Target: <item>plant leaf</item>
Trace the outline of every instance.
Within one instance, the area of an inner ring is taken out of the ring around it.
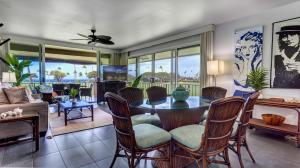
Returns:
[[[137,88],[139,84],[142,77],[142,75],[139,75],[133,82],[131,86],[132,87],[133,87]]]
[[[268,83],[266,82],[267,78],[267,71],[264,69],[261,68],[254,70],[250,72],[247,76],[247,84],[251,87],[256,91],[258,91],[268,87]]]

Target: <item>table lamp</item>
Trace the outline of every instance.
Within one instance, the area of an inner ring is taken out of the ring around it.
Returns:
[[[212,61],[207,61],[207,75],[212,75],[213,77],[214,83],[216,87],[216,76],[222,74],[224,70],[224,61],[218,60],[210,60]]]
[[[8,84],[12,83],[16,83],[17,82],[16,77],[14,72],[3,72],[2,75],[2,83],[8,83]]]

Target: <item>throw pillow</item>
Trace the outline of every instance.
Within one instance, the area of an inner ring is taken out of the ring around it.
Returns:
[[[10,104],[10,103],[2,88],[0,88],[0,105],[6,104]]]
[[[20,104],[29,103],[29,100],[26,93],[26,89],[23,87],[13,87],[11,88],[7,88],[3,89],[8,99],[11,104]]]

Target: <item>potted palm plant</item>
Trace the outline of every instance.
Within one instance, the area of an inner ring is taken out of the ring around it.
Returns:
[[[247,76],[247,84],[251,87],[257,92],[262,90],[263,89],[268,87],[268,83],[266,82],[267,80],[267,71],[265,69],[261,68],[254,70],[250,72]]]

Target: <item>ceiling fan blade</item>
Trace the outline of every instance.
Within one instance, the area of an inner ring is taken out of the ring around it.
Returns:
[[[90,40],[88,39],[69,39],[72,40]]]
[[[0,41],[0,46],[1,46],[7,42],[10,41],[10,38],[9,38],[5,40],[1,42]]]
[[[114,42],[113,42],[109,40],[102,40],[104,39],[100,40],[102,39],[97,39],[96,42],[107,45],[114,45]]]
[[[95,41],[90,40],[92,41],[88,41],[88,44],[90,44],[94,42]]]
[[[95,37],[106,40],[111,40],[111,37],[109,36],[102,35],[98,35]]]
[[[89,38],[91,38],[87,36],[79,33],[76,34],[82,37]]]

